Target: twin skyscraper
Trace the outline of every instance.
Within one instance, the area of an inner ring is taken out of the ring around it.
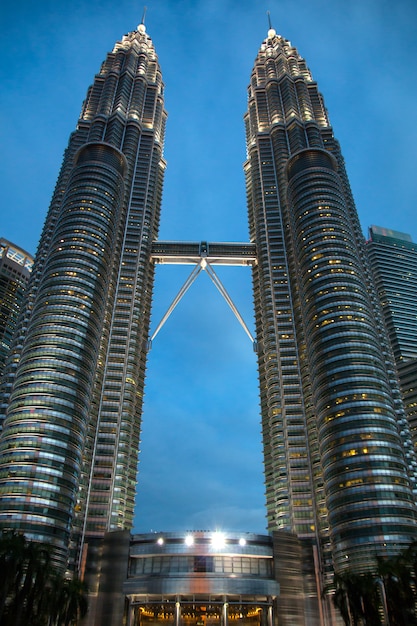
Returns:
[[[250,79],[246,123],[247,160],[244,164],[250,229],[248,247],[240,252],[255,255],[252,264],[268,531],[292,532],[301,543],[308,581],[318,595],[331,583],[333,571],[365,572],[376,555],[392,555],[417,538],[415,493],[417,467],[391,353],[339,144],[334,136],[322,97],[305,62],[290,42],[270,29],[258,52]],[[41,237],[26,298],[3,380],[4,423],[0,443],[0,527],[24,532],[28,538],[51,544],[56,565],[77,571],[89,556],[88,547],[109,532],[131,529],[134,511],[137,465],[155,264],[165,163],[163,153],[166,116],[162,76],[153,44],[143,24],[120,40],[108,54],[87,93],[78,124],[70,139]],[[216,244],[206,244],[194,262],[216,262]],[[187,257],[187,249],[179,243],[176,254]]]

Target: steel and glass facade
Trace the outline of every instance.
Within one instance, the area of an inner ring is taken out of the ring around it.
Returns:
[[[53,546],[56,562],[66,565],[70,542],[75,556],[92,538],[101,537],[106,531],[132,527],[146,354],[154,266],[149,262],[151,243],[157,236],[165,161],[162,154],[166,114],[164,110],[162,77],[152,42],[142,25],[121,39],[107,57],[88,92],[75,133],[71,134],[35,261],[27,305],[21,317],[19,330],[6,373],[4,406],[8,405],[1,442],[0,471],[0,527],[23,530],[30,539],[44,540]]]
[[[369,235],[366,247],[372,270],[376,288],[381,305],[385,324],[396,364],[405,409],[412,435],[414,450],[417,450],[417,313],[416,309],[417,293],[417,244],[412,242],[411,235],[374,225],[369,228]]]
[[[254,535],[245,546],[232,537],[226,551],[213,552],[205,533],[194,535],[194,549],[179,536],[139,537],[131,545],[129,578],[125,586],[133,622],[160,601],[156,597],[147,605],[149,593],[168,600],[168,619],[179,623],[181,605],[189,610],[190,625],[201,619],[202,612],[189,607],[198,594],[203,606],[213,606],[212,620],[240,619],[240,613],[228,613],[226,596],[242,605],[242,596],[257,613],[247,621],[256,626],[272,626],[271,608],[281,584],[280,624],[330,624],[333,620],[319,602],[334,570],[366,571],[377,554],[393,554],[416,538],[416,462],[393,361],[340,148],[334,136],[322,98],[306,64],[289,41],[270,30],[256,57],[249,87],[246,123],[247,159],[245,163],[250,243],[157,242],[165,161],[163,155],[165,120],[162,77],[153,45],[142,24],[115,44],[89,88],[77,126],[66,150],[3,379],[4,424],[0,445],[0,527],[23,531],[29,538],[50,543],[56,564],[92,572],[92,593],[97,599],[101,576],[99,543],[106,535],[128,532],[132,525],[154,267],[158,262],[193,263],[200,269],[215,263],[252,265],[260,388],[268,528],[274,541]]]
[[[271,29],[255,60],[248,92],[248,111],[246,115],[247,159],[245,165],[251,241],[257,245],[258,263],[253,272],[260,381],[268,528],[294,531],[316,555],[316,572],[308,578],[313,588],[315,575],[323,580],[331,569],[365,571],[377,553],[392,553],[415,537],[415,461],[404,453],[410,439],[374,289],[366,259],[364,243],[338,142],[334,136],[322,98],[306,64],[291,43]]]
[[[26,251],[5,239],[1,237],[0,242],[0,377],[1,377],[10,348],[13,336],[15,330],[20,307],[23,301],[26,287],[32,270],[33,262],[33,257]]]
[[[417,318],[416,307],[417,285],[417,244],[413,242],[410,235],[378,226],[370,226],[369,231],[369,236],[366,247],[374,277],[376,288],[381,304],[385,322],[396,363],[398,364],[417,357]]]
[[[417,357],[413,359],[410,359],[398,365],[398,375],[406,413],[412,437],[414,450],[417,455]]]

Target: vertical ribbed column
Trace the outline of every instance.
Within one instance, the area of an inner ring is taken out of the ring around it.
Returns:
[[[119,151],[107,144],[87,144],[77,154],[38,289],[24,348],[16,375],[1,443],[0,487],[2,495],[0,507],[0,521],[3,528],[22,529],[29,538],[47,542],[53,546],[56,564],[65,565],[89,414],[91,394],[97,367],[97,357],[101,340],[109,285],[114,260],[115,240],[122,217],[121,211],[124,187],[125,158]]]
[[[396,424],[394,407],[371,304],[367,292],[363,266],[356,247],[335,159],[326,150],[303,150],[291,158],[288,164],[289,200],[296,272],[311,380],[312,398],[316,414],[335,567],[361,569],[368,565],[370,554],[378,543],[405,545],[412,539],[414,522],[412,499],[402,447]]]
[[[153,45],[142,23],[136,32],[130,33],[117,43],[100,74],[100,80],[103,84],[97,113],[92,122],[92,132],[101,129],[102,120],[106,120],[102,133],[105,140],[119,147],[127,161],[124,201],[127,211],[125,223],[119,232],[120,258],[114,278],[114,300],[108,309],[108,343],[103,349],[100,368],[91,409],[95,419],[89,432],[88,454],[89,460],[84,464],[76,519],[72,536],[74,544],[91,543],[109,530],[132,528],[136,492],[137,466],[149,328],[154,272],[154,266],[149,260],[152,241],[157,238],[165,161],[162,154],[166,114],[164,108],[162,76]],[[111,104],[108,117],[102,115],[107,99]],[[117,81],[107,79],[107,72],[117,77]]]

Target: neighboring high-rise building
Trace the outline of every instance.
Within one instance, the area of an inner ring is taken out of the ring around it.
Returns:
[[[339,145],[335,139],[322,98],[306,64],[291,43],[270,29],[255,61],[248,93],[249,104],[246,116],[247,160],[245,165],[251,241],[256,242],[258,262],[254,269],[255,312],[258,347],[268,526],[269,530],[293,530],[312,553],[315,570],[310,572],[311,589],[331,569],[361,572],[373,566],[375,554],[391,554],[416,537],[415,486],[415,463],[410,446],[411,441],[376,296],[366,258],[365,246]]]
[[[276,578],[281,583],[281,624],[330,624],[321,596],[334,570],[366,571],[375,556],[395,553],[417,537],[415,497],[417,467],[377,297],[368,267],[364,242],[341,155],[321,97],[304,60],[290,43],[271,29],[257,56],[251,79],[246,120],[248,157],[245,165],[251,242],[243,244],[156,242],[165,162],[162,155],[165,120],[161,74],[153,46],[142,23],[137,30],[125,36],[109,54],[87,95],[76,131],[72,134],[44,228],[28,294],[4,377],[4,405],[7,409],[0,445],[0,527],[20,529],[31,539],[46,541],[53,547],[55,561],[65,567],[72,545],[73,565],[82,568],[99,554],[91,549],[107,532],[129,530],[132,524],[142,403],[154,270],[157,259],[195,263],[192,277],[205,268],[220,288],[211,266],[219,262],[253,264],[254,291],[264,452],[268,529],[275,536],[272,543],[255,536],[247,547],[234,536],[232,552],[210,551],[208,534],[200,533],[195,551],[187,554],[178,537],[162,536],[159,549],[149,537],[135,540],[141,556],[133,565],[158,575],[158,580],[133,580],[127,585],[132,611],[139,609],[139,594],[154,618],[163,593],[171,591],[171,613],[179,624],[179,594],[187,595],[186,605],[214,603],[227,624],[224,580],[239,572],[241,580],[228,586],[239,596],[263,605],[250,623],[272,624],[270,594],[277,594]],[[246,577],[259,575],[256,591]],[[203,587],[210,596],[195,600]],[[173,573],[165,586],[162,572]]]
[[[377,292],[381,303],[384,319],[396,364],[405,408],[413,440],[415,450],[417,450],[417,312],[416,308],[417,296],[417,244],[413,242],[410,235],[373,225],[369,230],[369,236],[366,247],[374,277]]]
[[[2,238],[0,241],[0,378],[2,374],[6,359],[9,352],[12,339],[15,329],[19,310],[22,303],[26,287],[31,273],[33,262],[33,257],[23,249]]]
[[[417,244],[413,243],[411,235],[373,225],[369,229],[369,237],[366,248],[374,276],[376,288],[381,304],[384,318],[389,338],[397,365],[417,357],[417,312],[416,308],[417,288]]]
[[[399,364],[397,368],[404,405],[412,437],[414,450],[417,455],[417,356],[416,358],[408,360]]]
[[[0,526],[24,530],[29,539],[46,540],[54,549],[55,561],[66,565],[71,537],[75,553],[106,531],[132,527],[146,356],[154,267],[149,261],[152,241],[157,238],[165,161],[162,156],[166,115],[164,108],[162,78],[153,43],[142,25],[121,39],[107,57],[88,92],[75,132],[71,136],[42,234],[30,284],[25,323],[13,349],[5,381],[8,406],[1,442],[0,477]]]

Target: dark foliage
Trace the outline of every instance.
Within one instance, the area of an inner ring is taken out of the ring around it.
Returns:
[[[79,618],[86,615],[88,607],[86,584],[77,579],[70,579],[62,576],[51,566],[49,546],[40,543],[28,541],[23,535],[12,532],[5,532],[0,537],[0,623],[4,626],[68,626],[76,624]]]
[[[359,574],[347,571],[336,575],[334,579],[335,587],[333,602],[340,612],[346,626],[417,626],[417,542],[414,542],[406,549],[397,555],[387,558],[378,557],[374,571],[364,574]]]

